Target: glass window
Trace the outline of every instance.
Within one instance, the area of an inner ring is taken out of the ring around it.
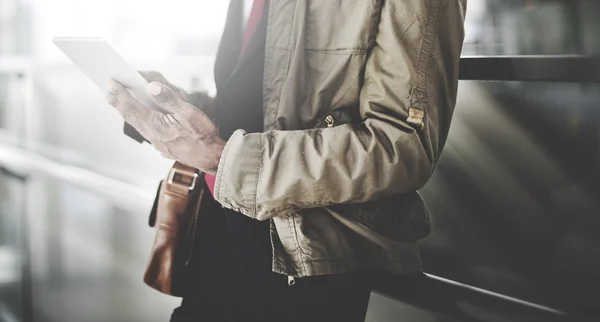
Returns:
[[[154,237],[154,230],[147,225],[147,218],[151,205],[139,209],[125,208],[102,196],[48,177],[32,176],[28,186],[28,200],[30,219],[30,236],[33,279],[32,300],[36,310],[32,321],[168,321],[170,315],[182,300],[164,295],[144,284],[142,278]]]
[[[547,55],[580,54],[590,55],[600,53],[600,40],[596,31],[600,29],[600,22],[597,18],[600,13],[600,2],[593,0],[477,0],[468,2],[464,55]]]
[[[105,101],[104,94],[53,45],[52,38],[56,36],[89,36],[106,38],[136,69],[160,71],[173,83],[189,91],[203,90],[214,93],[213,62],[224,24],[228,1],[200,0],[171,0],[167,1],[121,0],[86,1],[76,0],[0,0],[0,144],[14,145],[24,138],[44,144],[25,146],[34,152],[148,189],[151,197],[159,179],[165,176],[173,161],[163,158],[148,145],[135,142],[124,135],[122,118]],[[17,236],[21,202],[28,205],[31,221],[29,240],[32,251],[34,321],[83,321],[92,317],[100,321],[166,321],[180,300],[164,296],[142,283],[142,276],[155,232],[146,225],[149,208],[136,211],[121,208],[97,195],[47,178],[33,177],[27,186],[28,196],[18,196],[12,180],[0,175],[0,321],[31,321],[21,317],[21,255]]]
[[[32,49],[31,34],[31,26],[33,14],[31,1],[23,0],[0,0],[0,55],[19,55],[30,54]]]
[[[600,84],[586,84],[497,82],[465,81],[460,84],[459,97],[449,137],[435,174],[422,192],[433,217],[433,234],[423,245],[423,257],[427,272],[493,291],[556,308],[566,308],[576,312],[595,309],[600,294],[596,286],[600,284],[600,239],[597,233],[600,229],[600,205],[597,198],[600,193],[600,110],[596,107],[600,97]]]
[[[22,238],[20,233],[22,228],[25,202],[26,202],[24,193],[25,187],[23,183],[11,177],[0,171],[0,321],[21,321],[23,310],[23,295],[24,289],[22,264],[21,259],[29,255],[25,253],[24,245],[21,244]]]
[[[118,113],[105,102],[104,94],[53,45],[52,38],[56,36],[89,36],[106,38],[136,69],[161,71],[172,83],[188,91],[207,91],[214,94],[213,69],[214,59],[225,21],[228,1],[190,0],[155,1],[129,0],[81,1],[77,0],[0,0],[0,130],[51,146],[54,154],[68,155],[80,165],[111,176],[134,177],[137,182],[148,182],[164,175],[172,162],[161,157],[147,144],[142,145],[123,135],[123,123]]]
[[[27,78],[22,74],[2,74],[0,71],[0,133],[10,133],[13,137],[23,136],[25,129],[24,118],[25,114],[24,107],[26,106],[27,96]]]

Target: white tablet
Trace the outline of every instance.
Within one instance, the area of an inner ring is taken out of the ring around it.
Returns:
[[[106,93],[110,90],[109,85],[110,79],[115,79],[129,89],[133,96],[135,98],[147,107],[160,111],[166,112],[167,110],[159,105],[147,92],[147,86],[148,82],[132,67],[124,60],[108,42],[101,38],[87,38],[55,37],[53,40],[56,46],[60,48],[73,63],[79,67],[100,89]]]

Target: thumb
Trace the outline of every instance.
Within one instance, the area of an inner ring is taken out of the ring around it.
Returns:
[[[158,103],[165,106],[171,110],[175,110],[180,108],[181,102],[171,89],[167,86],[157,82],[151,82],[147,88],[148,92],[154,99]]]
[[[209,118],[197,108],[190,104],[166,85],[156,82],[151,82],[147,88],[148,92],[156,102],[167,108],[175,117],[178,122],[189,130],[195,133],[201,133],[206,132],[205,127],[212,124]]]

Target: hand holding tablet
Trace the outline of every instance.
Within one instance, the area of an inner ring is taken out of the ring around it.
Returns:
[[[217,128],[210,118],[198,108],[188,102],[178,91],[174,90],[167,84],[156,82],[149,84],[143,76],[129,65],[106,41],[96,38],[55,38],[54,42],[104,93],[108,93],[109,104],[119,111],[127,123],[131,124],[129,130],[138,132],[139,138],[129,135],[139,141],[146,140],[166,158],[177,160],[209,174],[215,174],[226,142],[219,137]]]
[[[147,107],[160,112],[167,113],[167,109],[158,104],[147,92],[147,87],[148,83],[143,76],[126,62],[106,40],[99,38],[84,38],[62,37],[55,37],[53,41],[57,47],[59,47],[72,62],[76,65],[105,93],[109,92],[110,80],[113,79],[124,85],[131,93],[135,99]]]

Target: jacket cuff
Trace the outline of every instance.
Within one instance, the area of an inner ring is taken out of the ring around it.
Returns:
[[[262,163],[263,143],[260,135],[247,135],[244,130],[237,130],[232,135],[227,142],[220,159],[217,172],[214,193],[214,197],[222,206],[233,210],[255,219],[257,214],[256,203],[257,189]]]

